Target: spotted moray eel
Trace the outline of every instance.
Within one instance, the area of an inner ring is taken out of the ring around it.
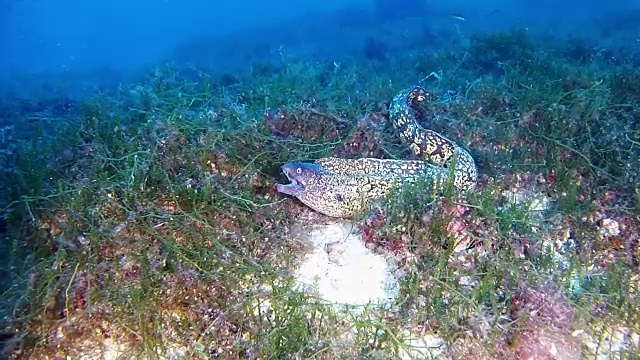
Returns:
[[[477,168],[471,155],[454,142],[434,131],[422,128],[417,122],[418,106],[431,98],[431,94],[421,87],[417,86],[401,91],[394,97],[389,109],[389,118],[400,137],[420,160],[399,160],[368,158],[346,159],[332,157],[319,159],[314,162],[288,163],[281,167],[291,184],[276,184],[276,190],[281,193],[293,196],[314,210],[329,216],[343,218],[354,218],[373,205],[373,203],[386,197],[392,189],[405,183],[414,183],[421,180],[429,180],[433,190],[441,189],[448,184],[461,191],[471,190],[475,187],[477,179]]]

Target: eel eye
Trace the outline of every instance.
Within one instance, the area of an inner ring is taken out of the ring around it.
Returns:
[[[302,169],[303,168],[300,167],[296,168],[296,172],[297,174],[301,174],[302,173]]]

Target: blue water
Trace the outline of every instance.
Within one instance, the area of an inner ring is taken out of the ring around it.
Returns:
[[[571,1],[529,0],[463,1],[377,0],[267,1],[143,0],[96,1],[92,0],[2,0],[0,20],[2,35],[0,39],[0,78],[13,78],[25,76],[64,76],[69,79],[69,74],[84,73],[85,80],[93,74],[96,81],[114,78],[114,73],[125,76],[170,60],[220,68],[228,66],[248,67],[257,58],[267,56],[282,47],[301,56],[324,56],[338,60],[349,53],[359,52],[367,36],[386,36],[404,31],[413,24],[419,23],[434,32],[450,33],[465,38],[479,31],[492,31],[509,28],[514,25],[552,34],[569,33],[595,38],[603,36],[594,32],[593,20],[611,12],[640,8],[639,1]],[[424,43],[426,47],[443,44]]]

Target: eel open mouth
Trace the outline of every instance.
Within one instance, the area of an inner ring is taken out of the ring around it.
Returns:
[[[299,194],[305,190],[306,184],[296,176],[296,167],[289,164],[286,164],[281,167],[283,172],[290,182],[290,184],[276,184],[276,190],[281,193],[289,195],[295,196]]]

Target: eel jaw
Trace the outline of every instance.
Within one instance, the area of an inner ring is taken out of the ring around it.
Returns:
[[[298,196],[304,192],[306,188],[306,184],[301,180],[297,178],[295,173],[295,169],[290,166],[285,165],[282,167],[282,171],[291,183],[289,184],[276,184],[276,190],[281,193],[294,196]]]

